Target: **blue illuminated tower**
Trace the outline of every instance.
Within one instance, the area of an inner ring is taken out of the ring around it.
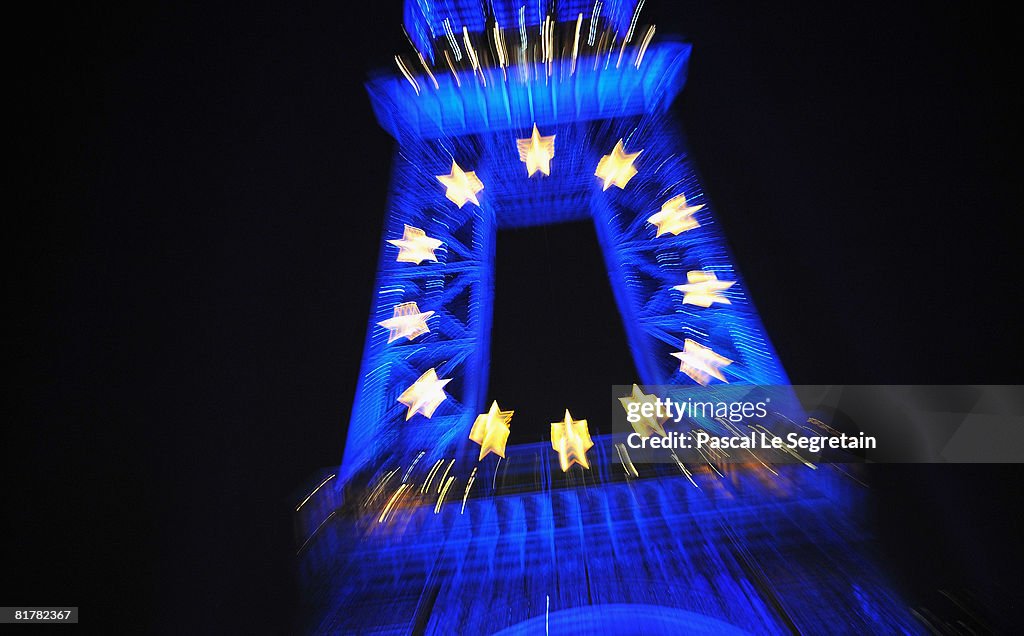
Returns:
[[[513,1],[509,0],[405,0],[405,28],[415,52],[396,57],[397,72],[370,80],[367,87],[379,122],[397,141],[372,310],[343,462],[297,507],[310,630],[325,633],[562,633],[595,627],[626,634],[642,625],[646,633],[772,633],[821,628],[836,615],[853,632],[914,629],[877,572],[857,551],[865,536],[841,515],[856,499],[854,483],[837,473],[810,475],[780,468],[768,486],[763,471],[665,471],[656,466],[633,475],[614,462],[608,440],[596,437],[588,471],[561,471],[549,444],[509,447],[505,462],[492,455],[478,461],[478,447],[466,440],[477,416],[486,410],[495,246],[499,229],[592,219],[641,384],[787,384],[786,376],[766,336],[695,173],[681,133],[666,113],[685,81],[690,45],[654,39],[655,27],[640,24],[636,0]],[[686,362],[695,358],[710,362],[710,376]],[[608,405],[593,405],[592,418],[599,418]],[[830,607],[818,607],[816,594],[830,598]]]
[[[491,3],[494,13],[486,18],[476,3],[407,2],[406,27],[423,58],[398,62],[404,75],[378,77],[367,85],[378,120],[398,140],[376,288],[360,378],[341,470],[344,479],[389,448],[427,449],[426,462],[442,455],[463,439],[486,399],[496,233],[501,228],[593,219],[641,382],[648,384],[694,383],[671,354],[685,350],[687,338],[733,361],[724,370],[728,381],[779,385],[787,381],[746,293],[700,185],[680,133],[665,112],[685,82],[690,46],[674,42],[649,43],[632,25],[633,2],[605,2],[597,21],[590,18],[593,2],[559,3],[560,36],[541,37],[547,16],[528,7],[520,11],[507,8],[518,3]],[[407,408],[396,398],[431,368],[451,382],[445,387],[448,397],[431,417],[406,418]],[[706,307],[682,303],[684,294],[673,288],[687,283],[689,272],[702,272],[734,284],[721,294],[729,301]],[[436,312],[424,321],[431,332],[390,342],[391,332],[379,324],[394,316],[395,307],[412,301],[421,312]],[[530,174],[517,149],[517,141],[530,138],[535,125],[543,137],[555,136],[549,175]],[[604,184],[594,171],[620,140],[625,153],[640,153],[632,164],[638,173],[622,187]],[[401,239],[408,225],[439,242],[434,261],[398,262],[400,249],[387,241]],[[448,199],[438,176],[451,174],[453,161],[483,184],[474,201],[460,207]],[[665,206],[684,210],[678,234],[648,221]]]

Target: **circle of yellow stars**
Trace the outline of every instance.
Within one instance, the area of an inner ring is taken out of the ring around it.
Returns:
[[[551,443],[563,472],[577,464],[589,470],[587,452],[593,445],[586,419],[574,419],[568,409],[561,421],[551,423]],[[504,459],[513,411],[503,411],[495,400],[488,411],[476,417],[468,438],[480,446],[479,462],[492,453]],[[448,396],[443,389],[452,380],[439,378],[435,368],[430,368],[400,395],[397,401],[406,406],[406,421],[418,414],[429,419]],[[712,378],[727,382],[721,370],[733,361],[690,339],[685,339],[683,351],[671,354],[680,360],[680,371],[702,385],[707,385]],[[690,205],[682,193],[669,199],[646,221],[656,228],[655,239],[667,234],[675,236],[701,226],[694,216],[705,204]],[[623,190],[638,173],[635,163],[644,149],[628,152],[621,138],[610,152],[600,158],[595,173],[605,191],[614,186]],[[687,283],[673,287],[684,293],[683,303],[707,308],[716,303],[731,304],[723,292],[734,285],[736,281],[721,281],[714,272],[696,270],[687,272]],[[528,177],[550,176],[555,150],[556,135],[542,135],[535,123],[531,135],[516,141],[520,161],[525,164]],[[388,343],[404,338],[411,341],[430,330],[426,322],[435,312],[421,312],[415,301],[395,305],[392,317],[376,323],[389,331]],[[466,171],[453,159],[450,172],[435,177],[445,188],[445,197],[460,209],[468,203],[480,206],[479,193],[484,190],[484,184],[474,171]],[[396,261],[418,265],[426,262],[438,262],[435,252],[444,242],[427,235],[423,229],[405,224],[402,238],[386,241],[399,249]],[[643,434],[664,433],[661,421],[653,419],[633,425]],[[657,399],[634,386],[632,395],[621,399],[623,405]]]

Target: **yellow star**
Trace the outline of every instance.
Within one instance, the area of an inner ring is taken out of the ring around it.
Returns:
[[[637,170],[632,164],[643,150],[633,153],[626,153],[623,146],[623,140],[619,139],[611,154],[603,156],[598,165],[595,174],[603,180],[603,190],[607,190],[611,185],[615,185],[621,189],[625,188],[628,182],[637,174]]]
[[[408,262],[418,264],[425,260],[436,262],[438,261],[433,251],[442,245],[442,241],[427,236],[423,230],[409,225],[405,225],[402,239],[388,240],[387,242],[398,247],[400,251],[396,259],[397,262]]]
[[[724,304],[731,304],[728,298],[722,296],[721,292],[733,286],[736,281],[719,281],[714,272],[694,271],[688,271],[687,276],[688,284],[674,286],[673,288],[684,292],[683,304],[692,304],[706,308],[717,302]]]
[[[393,310],[393,317],[377,323],[380,326],[390,330],[388,344],[403,337],[411,341],[420,335],[430,331],[426,323],[427,319],[436,312],[430,311],[421,313],[416,302],[409,302],[396,305]]]
[[[465,172],[453,160],[451,173],[447,175],[439,175],[435,177],[446,186],[446,197],[460,208],[470,201],[479,206],[479,202],[475,194],[485,188],[473,171]]]
[[[571,415],[567,408],[563,421],[551,423],[551,439],[553,449],[558,452],[561,469],[566,472],[573,463],[577,463],[589,470],[589,464],[585,452],[594,445],[589,434],[587,420],[573,420]]]
[[[442,389],[451,379],[439,379],[434,368],[431,368],[419,378],[399,396],[397,401],[408,407],[406,418],[407,422],[417,411],[429,420],[440,403],[448,397]]]
[[[698,383],[705,386],[710,382],[711,376],[723,382],[728,382],[721,373],[721,367],[728,366],[733,361],[714,352],[711,348],[705,347],[690,339],[686,339],[684,343],[684,351],[670,354],[681,361],[680,370]]]
[[[478,415],[470,432],[469,439],[481,445],[479,460],[483,459],[486,455],[492,452],[503,458],[505,457],[505,449],[510,430],[509,423],[515,411],[501,411],[495,400],[487,413]]]
[[[527,164],[528,175],[532,177],[538,171],[546,175],[550,175],[550,162],[554,155],[554,145],[555,135],[547,136],[541,136],[535,123],[532,136],[526,139],[518,139],[517,144],[521,161]]]
[[[630,405],[635,404],[640,405],[632,408],[639,417],[637,422],[630,422],[635,431],[643,437],[650,437],[654,432],[663,437],[667,435],[662,423],[669,419],[667,415],[662,417],[657,417],[657,411],[651,410],[652,415],[642,415],[642,404],[652,404],[651,409],[656,408],[658,401],[658,397],[652,394],[644,394],[638,385],[633,384],[631,396],[618,398],[628,415],[630,411]]]
[[[699,223],[693,218],[693,214],[703,208],[704,204],[688,207],[685,195],[681,194],[669,200],[661,206],[661,211],[651,216],[647,221],[658,227],[656,238],[663,234],[668,233],[675,235],[687,230],[699,227]]]

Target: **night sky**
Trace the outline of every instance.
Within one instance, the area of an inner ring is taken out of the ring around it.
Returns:
[[[361,82],[405,48],[398,0],[301,6],[180,5],[51,8],[17,24],[7,83],[8,127],[19,135],[10,159],[24,170],[4,211],[8,381],[1,605],[80,604],[83,622],[163,632],[286,632],[296,599],[291,511],[312,472],[340,462],[370,304],[394,143],[374,120]],[[1010,231],[1020,213],[1021,95],[1009,17],[973,3],[749,3],[649,1],[644,17],[694,43],[689,82],[674,108],[753,300],[793,383],[1021,383],[1020,234]],[[498,237],[492,390],[521,412],[558,417],[567,394],[607,401],[608,385],[630,383],[635,375],[591,227],[574,225],[504,232]],[[1008,600],[1019,561],[1021,468],[894,467],[879,472],[879,546],[911,598],[947,584]]]

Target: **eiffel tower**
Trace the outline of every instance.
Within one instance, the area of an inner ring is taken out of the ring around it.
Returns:
[[[312,633],[402,634],[407,633],[563,633],[591,628],[611,633],[916,633],[920,630],[862,549],[870,537],[850,520],[864,489],[845,471],[787,466],[770,471],[710,465],[684,473],[651,466],[631,472],[615,461],[610,438],[594,436],[587,469],[563,470],[550,444],[519,445],[483,458],[468,437],[477,417],[486,410],[495,249],[500,229],[592,220],[641,384],[690,385],[716,381],[739,385],[784,385],[788,381],[747,293],[669,107],[685,83],[690,45],[662,37],[638,19],[643,0],[536,2],[406,0],[404,16],[412,53],[396,56],[397,72],[373,78],[366,86],[379,122],[397,141],[371,315],[342,465],[322,479],[296,509],[300,571],[306,587],[305,628]],[[711,366],[687,364],[695,356]]]

